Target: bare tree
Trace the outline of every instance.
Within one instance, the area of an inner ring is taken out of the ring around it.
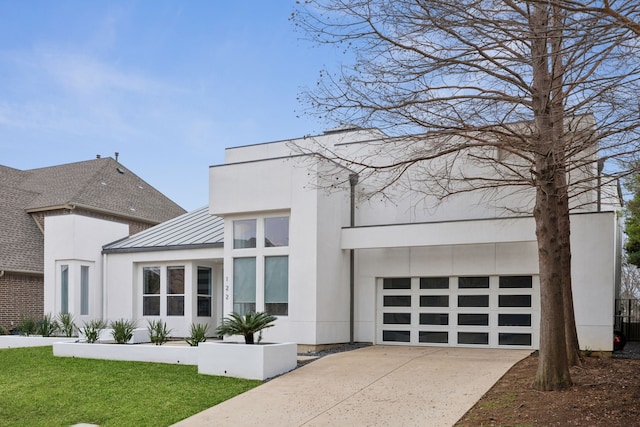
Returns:
[[[625,299],[640,299],[640,269],[637,267],[627,262],[623,262],[622,266],[620,298]]]
[[[426,197],[441,199],[474,190],[492,190],[496,198],[505,193],[500,188],[532,188],[535,192],[533,210],[538,244],[541,301],[540,356],[534,387],[543,390],[563,389],[571,384],[568,365],[575,362],[578,348],[573,315],[570,278],[569,207],[581,205],[581,197],[596,186],[600,157],[617,161],[617,169],[599,184],[607,184],[628,172],[623,166],[632,162],[638,145],[639,42],[632,24],[640,12],[637,0],[621,0],[611,4],[597,1],[429,0],[321,0],[304,2],[292,19],[317,43],[333,43],[344,48],[352,62],[345,64],[336,72],[322,71],[317,88],[302,95],[310,111],[329,121],[379,127],[394,136],[429,132],[420,138],[403,137],[377,147],[377,151],[357,156],[345,156],[330,147],[303,148],[351,169],[369,181],[369,196],[386,194],[410,173],[412,190],[419,184]],[[462,162],[473,162],[485,173],[472,175],[463,172]]]

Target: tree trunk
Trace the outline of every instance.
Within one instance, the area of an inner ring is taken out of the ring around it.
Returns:
[[[531,37],[531,62],[533,77],[531,90],[535,129],[533,144],[535,149],[536,201],[534,209],[538,247],[540,282],[540,336],[538,369],[532,386],[539,390],[562,390],[572,385],[567,357],[563,292],[563,260],[560,230],[560,210],[558,206],[564,199],[561,193],[566,190],[566,185],[560,186],[566,179],[564,162],[563,115],[559,110],[562,105],[561,60],[558,35],[550,27],[551,20],[556,18],[546,3],[535,3],[530,17]],[[549,51],[551,43],[551,56]]]
[[[254,334],[252,333],[248,333],[244,335],[245,340],[245,344],[254,344]]]
[[[554,179],[543,185],[539,185],[534,213],[538,243],[538,247],[540,278],[540,303],[541,309],[539,355],[538,369],[532,386],[539,390],[560,390],[570,387],[572,383],[570,376],[565,343],[562,260],[561,247],[558,240],[558,224],[557,195]]]

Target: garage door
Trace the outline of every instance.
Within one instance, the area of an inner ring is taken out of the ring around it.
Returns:
[[[391,278],[378,279],[376,342],[382,344],[491,347],[537,348],[539,319],[538,276],[516,276],[399,277]]]

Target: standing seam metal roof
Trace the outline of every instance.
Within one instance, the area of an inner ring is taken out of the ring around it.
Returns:
[[[103,253],[147,251],[184,247],[191,247],[196,246],[209,247],[222,246],[224,234],[224,222],[223,218],[209,214],[208,205],[200,208],[150,228],[127,238],[103,246]]]

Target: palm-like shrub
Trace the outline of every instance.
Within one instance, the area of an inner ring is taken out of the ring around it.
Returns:
[[[112,335],[117,344],[124,344],[130,341],[133,335],[133,331],[135,330],[136,326],[136,322],[132,320],[119,319],[121,320],[112,321],[110,326],[113,330]]]
[[[252,312],[246,313],[244,316],[232,311],[227,318],[223,319],[222,324],[217,328],[216,332],[220,335],[228,336],[233,335],[243,335],[245,339],[245,344],[254,344],[254,334],[272,326],[277,319],[275,316],[265,312],[260,312],[256,313]]]

